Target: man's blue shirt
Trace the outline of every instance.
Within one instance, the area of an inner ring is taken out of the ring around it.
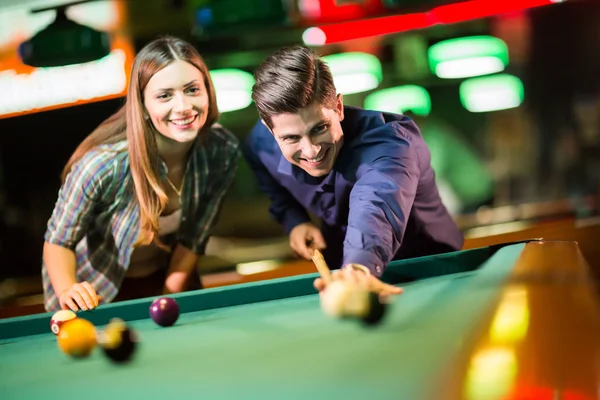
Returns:
[[[285,159],[273,135],[259,120],[246,140],[243,150],[245,158],[257,177],[259,187],[271,198],[270,215],[283,225],[287,234],[298,224],[310,221],[309,212],[323,220],[321,228],[328,248],[322,253],[330,267],[337,268],[349,263],[357,263],[367,266],[375,276],[380,276],[389,262],[393,260],[459,250],[463,243],[463,236],[441,201],[430,162],[430,153],[417,126],[406,116],[367,110],[346,106],[342,123],[344,142],[332,171],[324,177],[315,178]]]

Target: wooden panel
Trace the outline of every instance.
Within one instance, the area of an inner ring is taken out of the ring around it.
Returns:
[[[449,364],[437,389],[447,399],[597,399],[600,373],[600,305],[596,282],[591,276],[591,272],[576,243],[571,241],[542,242],[527,244],[489,316],[474,332],[475,341],[468,336],[462,338],[464,352]]]
[[[598,241],[600,237],[600,218],[591,218],[578,220],[574,219],[561,220],[552,222],[539,223],[521,230],[494,235],[466,239],[463,248],[468,249],[481,247],[514,241],[526,240],[535,238],[549,240],[565,240],[577,242],[581,251],[589,265],[600,272],[600,246],[598,246]]]

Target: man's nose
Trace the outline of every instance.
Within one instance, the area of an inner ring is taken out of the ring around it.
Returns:
[[[313,141],[309,138],[307,138],[303,143],[303,147],[302,152],[304,156],[304,158],[312,159],[317,157],[320,151],[321,147],[321,145],[317,143],[313,143]]]

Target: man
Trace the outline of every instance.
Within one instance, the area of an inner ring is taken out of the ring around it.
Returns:
[[[282,224],[289,235],[291,248],[302,257],[311,260],[312,248],[322,249],[324,258],[331,268],[359,265],[367,268],[343,268],[339,276],[345,279],[366,280],[372,289],[382,294],[400,293],[400,289],[382,283],[379,279],[388,263],[392,260],[460,250],[464,238],[439,198],[427,147],[416,125],[407,117],[343,106],[342,94],[337,94],[330,71],[324,62],[308,48],[298,46],[282,49],[266,58],[256,71],[252,96],[261,118],[248,137],[243,150],[246,160],[256,175],[260,188],[271,198],[270,215]],[[310,221],[309,212],[319,217],[322,222],[320,229]],[[315,282],[316,289],[324,289],[324,282],[320,279]]]

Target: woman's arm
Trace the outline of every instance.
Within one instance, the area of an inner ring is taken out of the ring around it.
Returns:
[[[54,290],[57,296],[69,289],[72,285],[76,283],[76,262],[75,253],[69,249],[52,243],[44,242],[43,253],[43,259],[47,269]]]
[[[107,182],[111,179],[112,167],[115,158],[110,155],[91,151],[73,166],[60,189],[57,201],[50,219],[44,239],[43,256],[44,264],[54,291],[62,308],[69,308],[73,310],[93,308],[98,305],[98,298],[94,289],[88,282],[77,282],[77,273],[76,258],[74,250],[77,245],[87,233],[89,224],[93,217],[94,209],[102,195]]]
[[[175,293],[183,291],[186,289],[187,283],[190,276],[196,266],[199,256],[179,243],[175,249],[171,258],[171,260],[165,283],[164,291],[167,293]]]
[[[58,245],[45,242],[43,249],[43,257],[49,277],[62,309],[67,307],[75,311],[79,309],[85,310],[94,308],[98,305],[99,299],[93,287],[87,282],[78,283],[76,279],[76,259],[75,254],[72,250]]]

